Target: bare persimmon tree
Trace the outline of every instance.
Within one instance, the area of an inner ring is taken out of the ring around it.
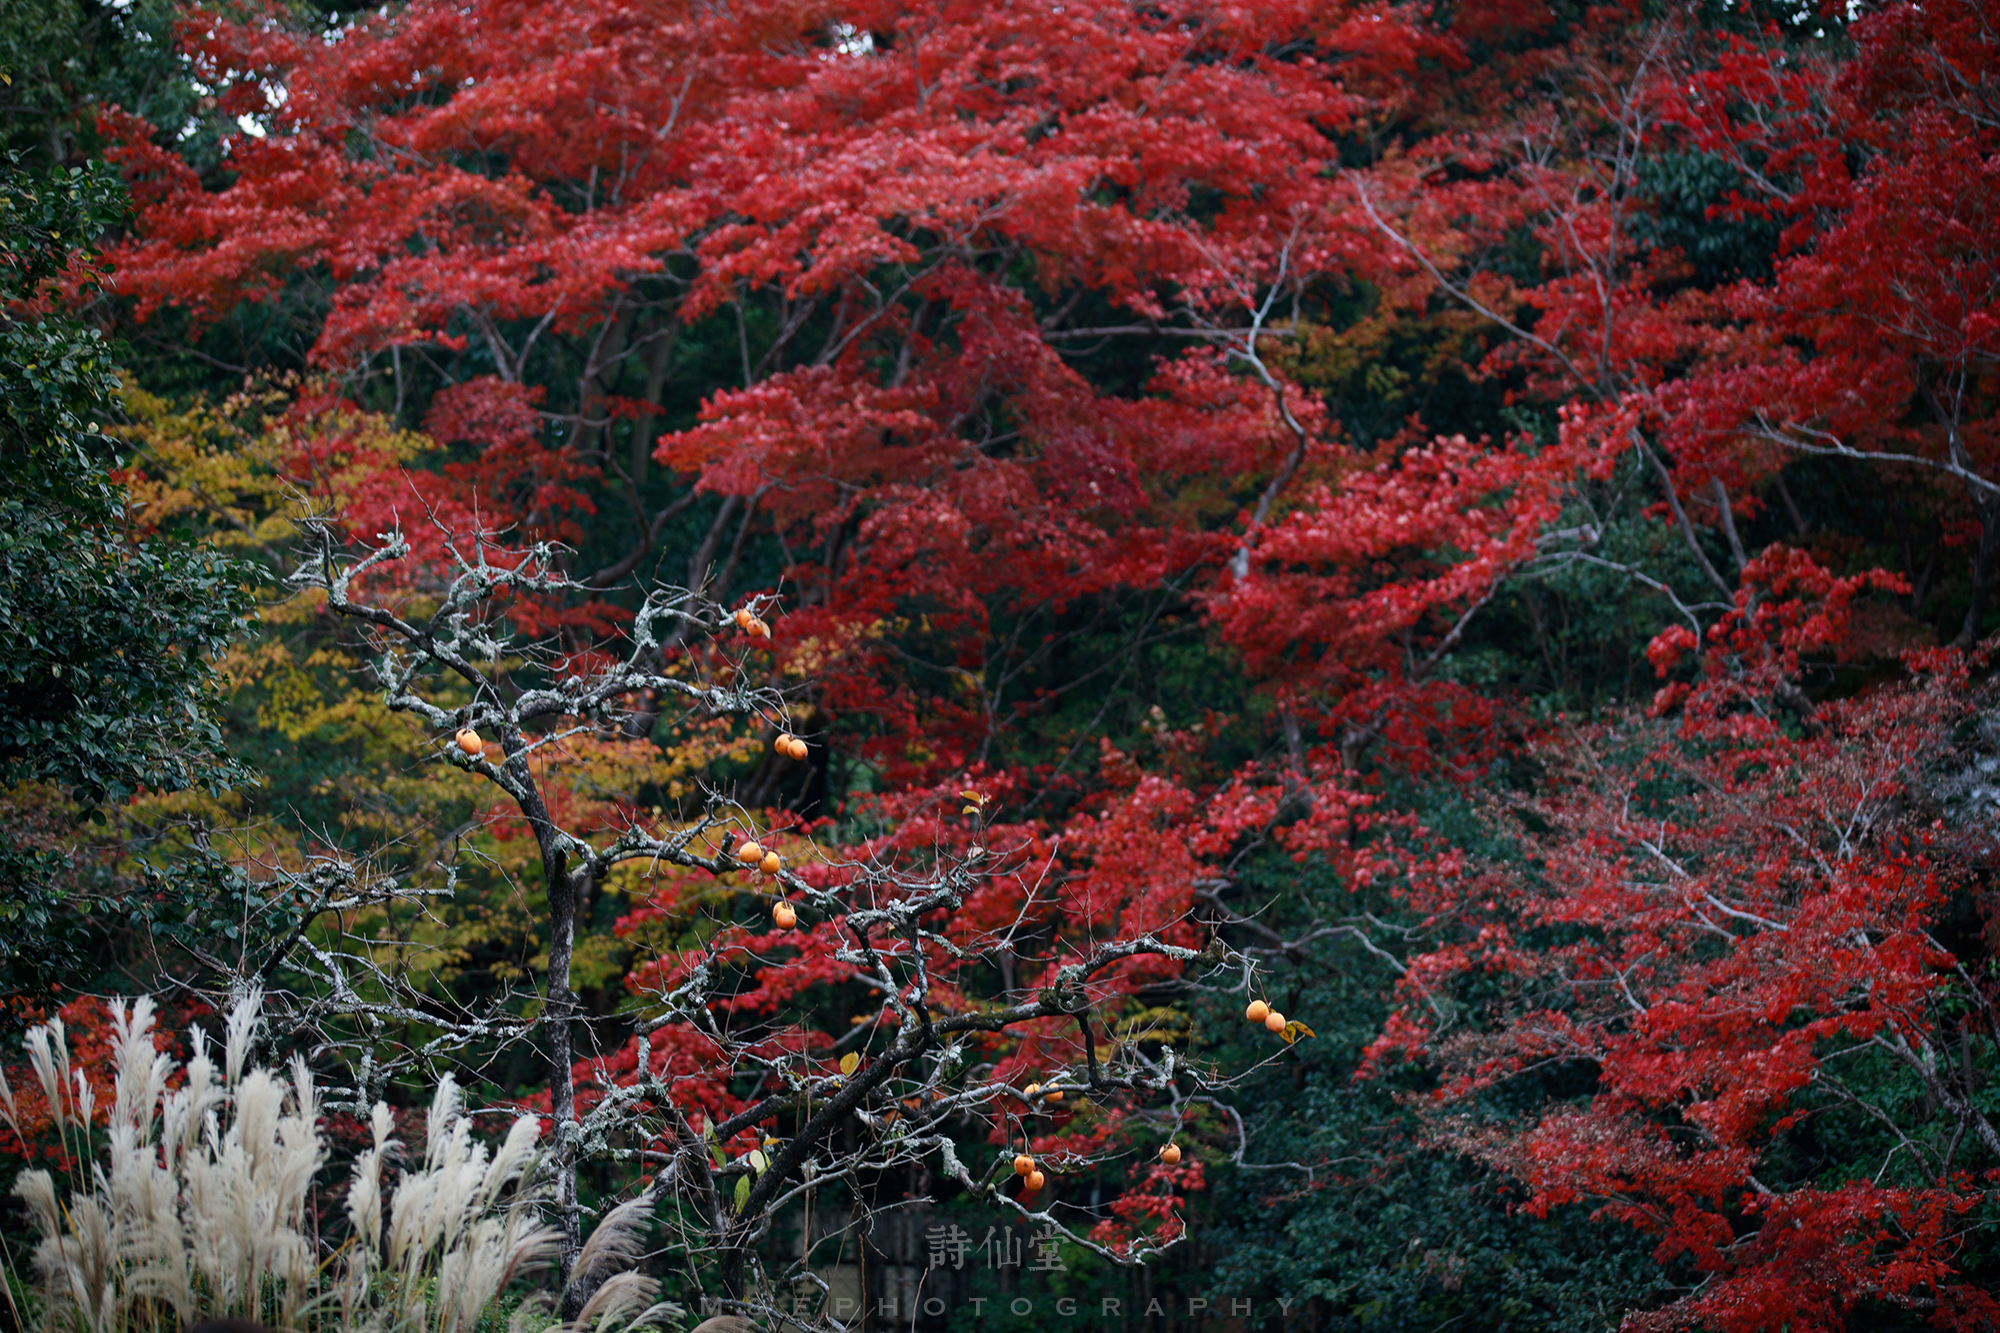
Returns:
[[[577,1176],[586,1163],[624,1163],[637,1189],[617,1225],[651,1213],[669,1225],[668,1248],[709,1258],[729,1308],[771,1318],[800,1316],[783,1294],[817,1281],[806,1254],[772,1268],[774,1229],[793,1223],[816,1193],[915,1167],[1119,1262],[1138,1262],[1177,1236],[1172,1223],[1138,1235],[1114,1235],[1089,1208],[1065,1205],[1052,1178],[1094,1160],[1074,1139],[1037,1159],[1034,1138],[1081,1113],[1097,1120],[1100,1148],[1132,1116],[1171,1132],[1178,1105],[1225,1090],[1228,1077],[1186,1063],[1150,1030],[1117,1030],[1119,1003],[1146,986],[1245,982],[1249,960],[1210,940],[1185,912],[1130,894],[1119,912],[1053,929],[1037,884],[1063,872],[1058,849],[984,821],[985,792],[960,791],[956,826],[920,806],[884,837],[831,846],[766,821],[707,784],[670,811],[615,791],[562,804],[553,761],[597,747],[653,746],[626,733],[633,717],[736,720],[794,758],[803,746],[781,688],[756,682],[750,647],[772,637],[764,599],[732,612],[682,588],[649,588],[631,618],[623,655],[568,652],[559,634],[535,641],[520,630],[579,586],[560,572],[553,547],[508,548],[491,534],[432,527],[424,552],[398,530],[352,552],[334,522],[306,520],[311,553],[290,581],[363,630],[378,654],[373,669],[388,708],[418,716],[438,740],[432,757],[492,786],[509,819],[535,839],[546,895],[547,955],[539,1015],[522,1026],[546,1051],[554,1206],[562,1235],[567,1307],[580,1308],[601,1273],[575,1267],[586,1229]],[[580,1053],[571,969],[579,910],[621,867],[676,879],[682,895],[654,893],[649,910],[699,918],[701,941],[660,957],[635,988],[638,1008],[616,1059]],[[882,997],[870,1020],[833,1033],[812,988],[856,982]],[[981,1161],[960,1150],[970,1131],[994,1145]]]

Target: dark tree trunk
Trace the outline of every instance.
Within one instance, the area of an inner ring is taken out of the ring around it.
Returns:
[[[539,845],[549,903],[550,951],[545,987],[545,1018],[555,1140],[550,1159],[555,1172],[556,1208],[562,1239],[559,1276],[566,1289],[581,1243],[577,1188],[572,1032],[576,1001],[569,982],[576,927],[577,885],[568,865],[565,836],[557,828],[535,784],[526,759],[527,739],[511,730],[501,739],[508,770],[527,794],[517,801]]]
[[[1953,645],[1962,649],[1969,648],[1979,640],[1984,618],[1991,599],[1991,590],[1996,561],[2000,556],[2000,500],[1975,500],[1982,524],[1980,540],[1973,559],[1972,570],[1973,585],[1971,601],[1965,619]]]

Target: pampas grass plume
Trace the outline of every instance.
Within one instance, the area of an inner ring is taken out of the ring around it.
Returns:
[[[114,1090],[108,1110],[107,1157],[65,1191],[47,1171],[24,1170],[12,1185],[39,1234],[33,1258],[43,1323],[50,1333],[158,1333],[208,1319],[264,1323],[290,1333],[472,1333],[511,1282],[549,1266],[559,1253],[561,1233],[541,1222],[547,1191],[535,1181],[538,1119],[520,1116],[495,1151],[475,1140],[454,1079],[442,1079],[431,1104],[424,1165],[398,1181],[385,1213],[383,1165],[396,1148],[390,1108],[378,1103],[371,1114],[372,1145],[355,1160],[346,1208],[354,1234],[331,1256],[320,1251],[308,1208],[316,1175],[328,1156],[315,1077],[300,1057],[280,1073],[251,1063],[262,995],[252,988],[239,998],[226,1018],[221,1071],[198,1030],[185,1067],[155,1050],[153,1002],[111,1005]],[[72,1069],[63,1027],[53,1020],[29,1031],[28,1055],[59,1132],[74,1128],[82,1145],[97,1107],[90,1083]],[[628,1272],[608,1280],[591,1309],[595,1329],[644,1305],[656,1287]],[[598,1265],[623,1260],[633,1252],[614,1230],[590,1252]],[[13,1091],[0,1080],[0,1112],[19,1130]]]

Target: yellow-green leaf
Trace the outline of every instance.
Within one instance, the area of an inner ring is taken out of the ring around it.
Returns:
[[[843,1075],[851,1075],[859,1065],[860,1056],[855,1052],[849,1052],[842,1057],[839,1063],[839,1069]]]
[[[746,1175],[738,1177],[734,1193],[736,1210],[740,1213],[746,1205],[751,1189],[751,1178]]]
[[[760,1175],[768,1168],[768,1161],[763,1152],[757,1149],[753,1149],[748,1156],[748,1160],[754,1172]]]
[[[1312,1029],[1301,1021],[1293,1020],[1287,1022],[1280,1036],[1289,1044],[1293,1044],[1301,1037],[1312,1037],[1316,1036]]]

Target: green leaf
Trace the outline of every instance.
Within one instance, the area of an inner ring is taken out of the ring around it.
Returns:
[[[734,1195],[736,1209],[740,1214],[746,1205],[751,1189],[751,1178],[746,1175],[738,1177]]]

